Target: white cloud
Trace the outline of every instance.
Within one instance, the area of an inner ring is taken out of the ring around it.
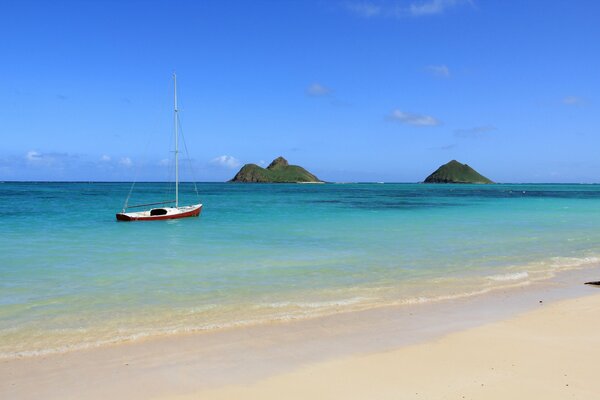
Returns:
[[[133,164],[132,160],[128,157],[124,157],[119,160],[119,164],[126,167],[131,167]]]
[[[436,126],[442,124],[439,120],[431,116],[427,115],[416,114],[412,113],[406,112],[396,109],[389,115],[389,119],[403,123],[412,125],[417,126]]]
[[[471,4],[471,1],[467,0],[428,0],[422,2],[416,3],[412,3],[409,7],[409,11],[410,15],[418,17],[418,16],[422,16],[438,14],[443,13],[446,9],[457,5],[466,4]]]
[[[384,17],[400,18],[405,17],[419,17],[440,14],[450,8],[461,5],[469,4],[473,5],[473,0],[426,0],[416,1],[406,5],[398,1],[387,2],[374,0],[373,1],[353,2],[346,4],[347,10],[363,18]]]
[[[562,102],[567,105],[580,105],[584,103],[584,101],[581,97],[575,96],[567,96],[563,98]]]
[[[347,8],[352,12],[360,16],[367,18],[378,16],[382,11],[382,7],[372,3],[364,2],[362,3],[352,3],[347,5]]]
[[[43,160],[43,158],[42,154],[36,151],[32,150],[28,152],[27,151],[26,157],[25,155],[27,161],[32,162],[38,162]]]
[[[325,86],[318,83],[312,83],[306,90],[307,94],[311,96],[319,97],[322,96],[326,96],[332,93],[331,89]]]
[[[430,65],[426,67],[426,70],[432,75],[436,77],[445,78],[449,78],[450,76],[450,71],[448,67],[447,66],[442,64],[443,65]]]
[[[211,164],[226,168],[233,169],[237,167],[241,164],[235,157],[228,155],[221,155],[211,160]]]
[[[163,159],[159,160],[158,165],[161,166],[168,166],[170,160],[165,158],[166,159]]]
[[[109,162],[111,161],[111,157],[110,156],[105,154],[100,157],[100,161],[103,162]]]
[[[26,153],[25,158],[27,163],[33,166],[48,166],[59,167],[77,158],[77,156],[66,154],[68,153],[55,153],[57,152],[45,153],[39,152],[35,150],[31,150]]]
[[[491,125],[486,125],[482,126],[477,126],[472,128],[462,129],[458,129],[454,131],[455,137],[470,138],[477,138],[481,137],[490,132],[496,130],[496,127]]]

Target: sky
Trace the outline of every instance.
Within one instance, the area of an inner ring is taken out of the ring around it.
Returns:
[[[600,1],[371,0],[239,1],[5,1],[0,2],[0,180],[116,181],[169,180],[173,153],[173,71],[177,73],[181,124],[189,157],[181,147],[183,180],[220,181],[230,179],[245,162],[266,165],[279,155],[329,181],[419,182],[440,165],[456,158],[497,182],[600,182]]]

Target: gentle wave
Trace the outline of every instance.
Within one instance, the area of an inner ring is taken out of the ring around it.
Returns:
[[[208,324],[200,326],[176,327],[172,328],[158,329],[148,332],[141,332],[133,334],[116,336],[110,339],[88,342],[84,342],[51,348],[39,350],[0,353],[0,360],[31,357],[55,354],[60,354],[75,351],[97,348],[109,345],[116,345],[143,339],[220,330],[253,326],[267,323],[296,321],[324,317],[344,312],[353,312],[383,307],[398,306],[404,306],[453,300],[486,294],[496,290],[513,288],[529,284],[529,282],[521,282],[514,284],[497,286],[466,292],[435,296],[421,296],[391,301],[375,303],[364,303],[358,298],[348,299],[344,301],[335,301],[312,303],[304,303],[310,310],[302,309],[292,312],[263,318],[233,321],[225,323]],[[268,305],[278,308],[284,307],[282,303],[275,303]],[[302,303],[289,303],[297,305]],[[345,305],[345,308],[338,308]]]
[[[337,300],[326,301],[312,302],[292,302],[288,301],[271,303],[264,304],[266,303],[257,304],[254,308],[299,308],[318,309],[336,307],[341,307],[355,304],[363,302],[371,299],[364,297],[354,297],[352,298],[343,299]]]
[[[506,285],[501,286],[489,287],[483,289],[475,290],[471,292],[466,292],[430,297],[425,296],[402,300],[394,304],[401,305],[409,305],[429,303],[460,299],[465,298],[481,295],[493,292],[493,291],[502,290],[524,286],[531,284],[531,282],[520,282],[516,284]]]
[[[220,323],[210,323],[202,325],[167,327],[129,334],[122,331],[113,338],[87,341],[43,349],[0,353],[1,360],[57,354],[120,344],[150,338],[245,327],[268,323],[301,320],[322,317],[344,312],[351,312],[391,306],[405,306],[454,300],[487,294],[496,291],[525,286],[554,277],[558,272],[600,265],[600,257],[588,256],[586,257],[555,257],[536,263],[530,263],[519,268],[528,268],[530,271],[516,271],[481,277],[478,286],[469,291],[426,296],[417,296],[395,299],[359,296],[313,302],[289,301],[255,304],[252,308],[256,310],[277,309],[286,311],[256,318],[243,319]],[[187,315],[217,310],[219,306],[215,304],[204,305],[184,310],[183,315]],[[74,328],[76,329],[55,329],[51,332],[80,333],[88,333],[94,329]],[[435,281],[437,286],[452,288],[452,279],[439,278]],[[394,288],[388,285],[385,289]],[[15,331],[13,326],[10,331]],[[514,266],[510,269],[518,268]]]
[[[552,257],[550,265],[554,268],[559,268],[563,269],[572,268],[578,268],[590,265],[600,264],[600,257],[594,256],[589,256],[585,257]]]
[[[529,276],[528,272],[515,272],[511,273],[488,276],[487,278],[493,281],[497,281],[501,282],[508,281],[520,280],[528,278]]]

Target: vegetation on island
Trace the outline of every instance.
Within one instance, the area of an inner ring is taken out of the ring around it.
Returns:
[[[486,184],[494,183],[489,179],[480,174],[468,165],[466,164],[462,164],[455,160],[453,160],[443,165],[425,179],[424,183],[463,183]]]
[[[277,157],[266,169],[255,164],[245,164],[240,170],[229,182],[257,183],[318,183],[322,181],[302,167],[294,165],[289,165],[288,161],[282,157]]]

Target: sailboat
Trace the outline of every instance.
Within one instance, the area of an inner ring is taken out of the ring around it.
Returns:
[[[128,204],[129,196],[121,212],[116,214],[117,221],[142,221],[159,220],[176,219],[188,217],[198,217],[202,209],[202,204],[197,204],[182,206],[179,205],[179,183],[178,130],[179,120],[178,116],[177,95],[177,79],[175,74],[173,74],[174,84],[174,127],[175,149],[174,153],[175,161],[175,199],[173,200],[151,203],[129,206]],[[153,208],[144,211],[126,212],[128,209],[145,207],[163,205],[171,204],[173,206]]]

